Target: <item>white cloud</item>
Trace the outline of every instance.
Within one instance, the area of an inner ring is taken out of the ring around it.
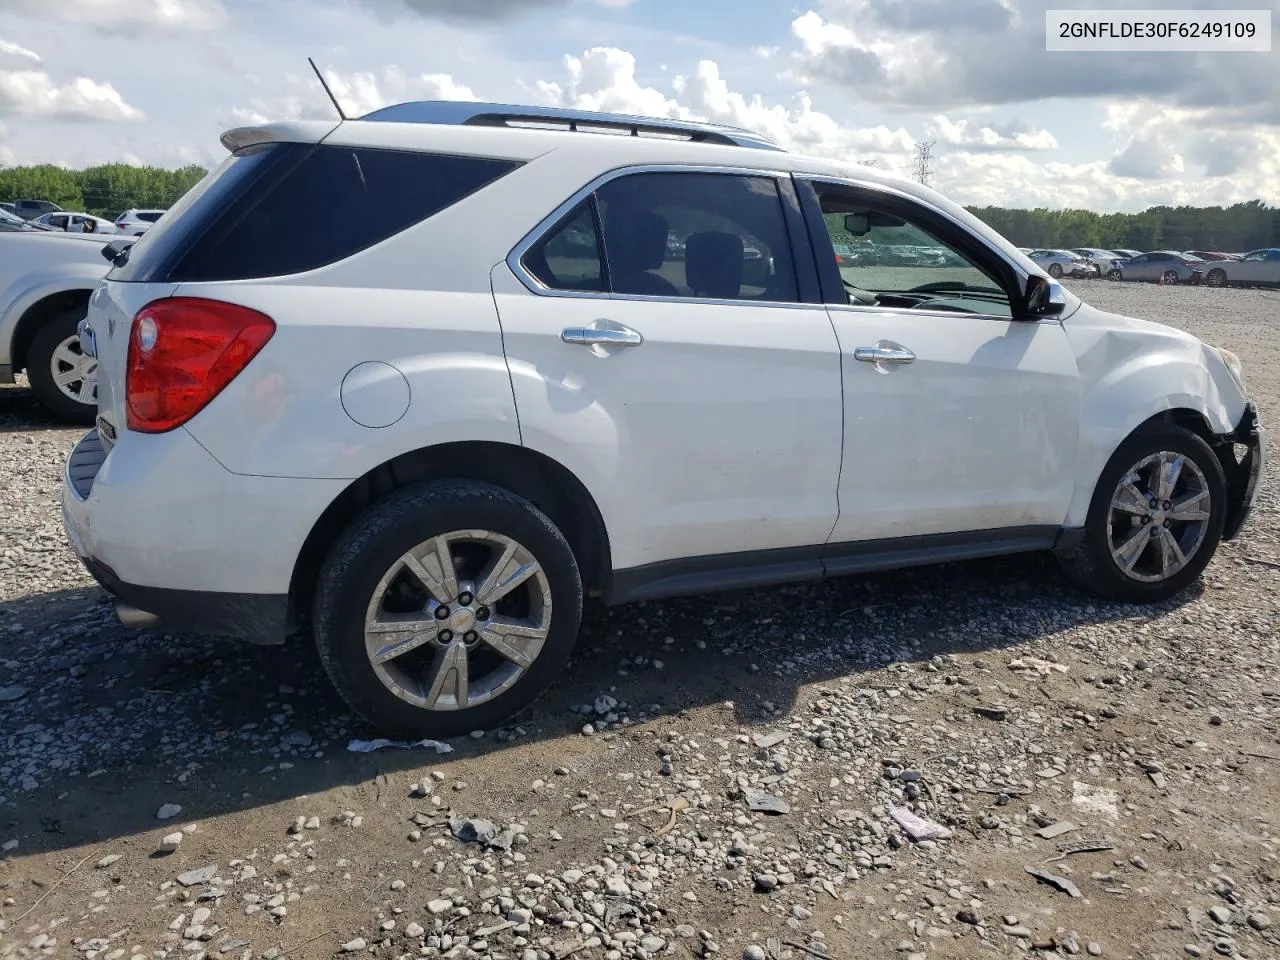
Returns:
[[[196,30],[203,31],[217,28],[227,20],[227,12],[221,0],[5,0],[4,6],[8,11],[31,17],[86,26],[109,32],[135,33]]]
[[[953,122],[945,116],[939,114],[925,127],[926,133],[947,147],[976,152],[997,151],[1041,151],[1058,149],[1059,143],[1053,134],[1045,129],[1034,129],[1016,120],[1000,128],[987,125],[979,125],[966,119]]]
[[[389,65],[377,73],[363,71],[349,72],[322,70],[326,80],[348,117],[357,117],[391,104],[408,100],[436,100],[474,101],[478,99],[471,89],[446,74],[409,74],[396,65]],[[288,92],[277,98],[255,98],[246,105],[233,107],[229,114],[230,126],[256,125],[274,121],[304,119],[333,119],[333,107],[313,75],[287,75],[285,82]]]
[[[789,104],[769,104],[759,95],[747,95],[730,89],[716,61],[701,60],[691,75],[672,78],[672,96],[638,81],[635,56],[622,49],[601,47],[588,50],[580,57],[565,57],[566,82],[539,80],[536,91],[545,104],[591,110],[669,118],[709,121],[754,130],[787,148],[852,161],[871,159],[868,154],[901,154],[912,150],[912,138],[903,128],[894,130],[883,126],[860,128],[845,127],[827,114],[814,110],[811,98],[804,92],[796,94]]]
[[[16,62],[39,63],[40,59],[39,55],[32,51],[15,43],[10,42],[0,38],[0,62]]]
[[[132,121],[144,119],[142,111],[128,104],[111,85],[83,77],[78,77],[64,84],[58,85],[47,72],[40,70],[0,70],[0,114],[30,117],[115,121]]]

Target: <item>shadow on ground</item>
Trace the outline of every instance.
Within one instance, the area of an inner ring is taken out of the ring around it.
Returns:
[[[29,692],[19,700],[0,704],[0,764],[37,778],[37,785],[0,784],[9,805],[0,809],[0,838],[19,837],[23,856],[164,830],[155,813],[162,803],[179,803],[183,813],[167,827],[252,810],[296,797],[369,782],[379,775],[498,755],[525,744],[562,740],[565,753],[573,749],[586,718],[572,711],[607,691],[630,717],[669,722],[697,708],[732,701],[737,722],[751,727],[788,715],[802,686],[856,675],[889,662],[927,659],[940,654],[989,651],[1049,637],[1079,625],[1160,616],[1179,604],[1140,608],[1100,603],[1064,584],[1048,556],[1034,555],[588,611],[573,664],[545,698],[503,730],[453,741],[456,753],[441,757],[423,749],[357,754],[345,750],[349,738],[378,736],[350,714],[329,685],[311,643],[301,640],[273,649],[192,636],[132,633],[114,624],[104,592],[95,588],[32,596],[0,605],[0,658],[7,668],[0,685],[24,684]],[[289,746],[289,734],[311,743]]]

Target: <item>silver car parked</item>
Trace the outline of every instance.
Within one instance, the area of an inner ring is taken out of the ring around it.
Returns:
[[[1205,277],[1206,283],[1211,286],[1280,286],[1280,248],[1265,248],[1250,252],[1239,260],[1229,260],[1216,262],[1210,265]]]
[[[1052,277],[1058,279],[1064,276],[1081,277],[1080,278],[1098,276],[1094,266],[1087,260],[1075,253],[1065,250],[1041,248],[1031,251],[1028,256]]]
[[[1129,281],[1140,281],[1173,284],[1183,283],[1200,284],[1204,278],[1205,261],[1176,251],[1153,251],[1120,263],[1116,268],[1121,273],[1117,279]]]
[[[1106,276],[1115,267],[1126,258],[1116,252],[1100,248],[1073,248],[1069,251],[1089,261],[1094,267],[1098,276]]]

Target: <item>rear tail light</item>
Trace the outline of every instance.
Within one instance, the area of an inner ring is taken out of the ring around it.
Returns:
[[[127,405],[127,423],[130,430],[147,433],[164,433],[187,422],[221,392],[247,365],[276,331],[273,319],[252,309],[219,301],[184,296],[158,300],[143,308],[134,318],[129,338],[125,390]]]

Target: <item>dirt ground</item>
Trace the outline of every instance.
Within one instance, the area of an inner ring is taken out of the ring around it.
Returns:
[[[373,736],[335,697],[309,644],[260,649],[197,636],[130,633],[120,627],[62,539],[58,502],[62,462],[81,430],[53,427],[22,385],[0,394],[0,957],[169,958],[485,957],[523,960],[718,956],[751,960],[1101,956],[1110,958],[1279,957],[1280,579],[1276,454],[1253,520],[1186,595],[1153,609],[1103,603],[1068,586],[1048,557],[1026,556],[589,612],[571,672],[511,727],[452,742],[449,754],[422,747],[352,753],[351,740]],[[1097,307],[1173,323],[1239,353],[1265,423],[1280,424],[1280,293],[1086,282],[1071,285]],[[943,836],[913,843],[892,816],[909,808],[943,830]]]

